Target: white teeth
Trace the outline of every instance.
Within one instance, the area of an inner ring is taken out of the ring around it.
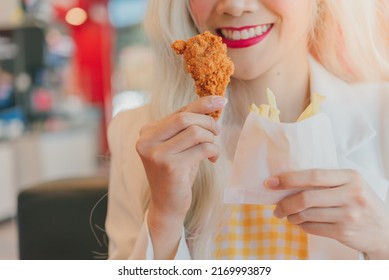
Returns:
[[[269,30],[271,26],[271,24],[265,24],[267,25],[258,26],[254,28],[244,29],[239,31],[237,30],[233,30],[235,31],[225,29],[221,29],[221,32],[224,37],[230,40],[244,40],[259,36],[263,34]]]
[[[254,28],[250,28],[249,31],[249,38],[255,37],[256,33]]]
[[[243,39],[244,40],[249,38],[249,34],[247,30],[242,30],[241,33],[241,37],[240,35],[241,39]]]
[[[256,34],[262,34],[262,27],[261,26],[257,26],[255,29]]]
[[[233,31],[232,38],[234,40],[240,40],[241,38],[241,32],[239,31],[235,31],[237,30]]]

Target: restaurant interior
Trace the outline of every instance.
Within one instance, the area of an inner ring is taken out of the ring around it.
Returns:
[[[106,130],[112,117],[122,110],[134,108],[147,103],[153,59],[141,24],[147,0],[0,0],[0,259],[6,260],[19,259],[106,259],[108,242],[104,229],[109,166],[109,153]]]

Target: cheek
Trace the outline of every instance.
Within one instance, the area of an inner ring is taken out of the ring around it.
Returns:
[[[295,19],[293,20],[304,18],[309,18],[312,14],[312,6],[316,2],[312,0],[262,0],[263,5],[269,10],[276,15],[282,19]]]
[[[206,0],[190,0],[189,4],[190,6],[191,13],[194,21],[200,30],[203,31],[204,27],[206,24],[207,19],[211,18],[210,17],[214,1]]]
[[[278,16],[283,17],[291,13],[291,11],[296,4],[296,2],[298,2],[301,0],[261,0],[262,4],[270,11]]]
[[[312,5],[315,5],[315,1],[311,0],[263,0],[264,5],[274,14],[280,19],[280,30],[285,37],[306,36],[310,28],[311,18],[313,14]]]

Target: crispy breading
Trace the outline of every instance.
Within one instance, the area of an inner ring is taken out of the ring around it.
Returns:
[[[227,47],[222,41],[221,37],[214,35],[207,31],[203,33],[191,38],[186,42],[182,40],[175,41],[172,46],[176,53],[183,56],[186,63],[186,69],[188,73],[190,73],[195,82],[196,92],[201,97],[211,95],[217,95],[224,96],[227,85],[230,81],[230,77],[233,73],[234,69],[233,63],[227,55]],[[210,114],[213,118],[218,119],[222,111],[218,111]]]

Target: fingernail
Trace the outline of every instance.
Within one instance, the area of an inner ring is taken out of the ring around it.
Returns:
[[[267,188],[271,189],[276,188],[278,187],[280,182],[279,183],[279,178],[277,177],[269,177],[264,183]]]
[[[215,128],[216,132],[215,130],[216,135],[220,135],[221,131],[221,127],[219,123],[217,121],[216,123]]]
[[[281,218],[281,214],[279,209],[277,206],[273,212],[273,215],[277,218]]]
[[[222,96],[212,96],[211,101],[212,106],[217,107],[223,107],[228,103],[228,99]]]

